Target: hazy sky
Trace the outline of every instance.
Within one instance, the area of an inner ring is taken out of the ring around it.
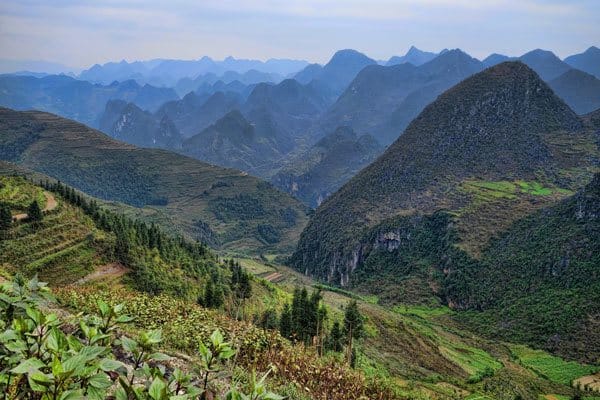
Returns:
[[[57,0],[0,0],[0,58],[47,60],[78,67],[114,60],[165,58],[197,59],[204,54],[220,60],[229,54],[239,58],[297,58],[324,63],[336,49],[354,48],[376,59],[386,59],[393,55],[404,54],[411,44],[428,51],[459,47],[476,57],[484,57],[491,52],[518,55],[535,48],[550,49],[562,57],[600,44],[600,0],[594,0],[346,0],[245,0],[117,0],[95,1]]]

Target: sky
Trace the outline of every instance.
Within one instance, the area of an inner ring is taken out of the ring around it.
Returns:
[[[391,55],[403,55],[411,45],[430,51],[438,51],[444,48],[460,48],[475,57],[482,58],[493,52],[517,56],[536,48],[550,49],[561,57],[581,52],[592,45],[600,46],[600,0],[344,0],[167,0],[111,0],[101,1],[51,0],[1,0],[0,5],[0,58],[11,60],[44,60],[79,68],[110,61],[162,58],[197,59],[206,55],[218,60],[228,56],[258,59],[291,58],[323,63],[338,49],[353,48],[375,59],[388,59]]]

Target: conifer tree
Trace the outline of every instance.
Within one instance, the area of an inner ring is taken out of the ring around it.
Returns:
[[[292,336],[292,314],[290,306],[288,303],[285,303],[282,311],[279,323],[279,329],[282,336],[290,339]]]
[[[328,338],[327,345],[328,349],[337,352],[341,352],[343,349],[343,335],[341,327],[340,322],[336,320],[333,324],[331,331]]]
[[[0,230],[6,230],[10,228],[12,224],[12,216],[10,207],[6,204],[0,204]]]
[[[30,204],[27,211],[28,216],[28,220],[31,222],[39,222],[42,220],[43,216],[42,211],[37,201],[35,200],[30,203]]]
[[[362,337],[364,327],[363,324],[363,318],[358,309],[358,306],[356,300],[352,300],[346,308],[344,319],[344,332],[348,348],[347,349],[347,360],[349,364],[352,364],[353,352],[354,352],[353,345],[353,341]]]

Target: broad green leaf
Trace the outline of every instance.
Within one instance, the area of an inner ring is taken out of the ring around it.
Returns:
[[[92,386],[99,389],[106,389],[112,386],[112,383],[107,374],[103,372],[99,372],[91,377],[88,382]]]
[[[116,360],[108,359],[105,358],[100,360],[99,365],[100,369],[104,371],[114,371],[122,367],[125,367],[123,363]]]
[[[164,381],[158,377],[155,377],[150,386],[148,392],[151,398],[155,400],[160,400],[164,398],[166,393],[166,385]]]
[[[78,390],[68,390],[62,393],[59,399],[60,400],[76,400],[81,399],[85,397],[82,390],[80,389],[76,389]]]
[[[25,374],[30,372],[44,367],[45,365],[43,362],[36,358],[30,358],[23,361],[16,367],[11,370],[12,373],[19,374]]]
[[[129,352],[134,352],[138,347],[138,343],[134,340],[124,336],[124,337],[121,338],[121,342],[124,349]]]

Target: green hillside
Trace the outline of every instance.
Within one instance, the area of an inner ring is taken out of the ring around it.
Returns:
[[[546,264],[528,265],[529,258],[516,259],[517,254],[537,253],[540,260],[558,264],[563,256],[575,257],[563,245],[576,238],[576,233],[560,230],[563,242],[551,254],[528,248],[529,239],[521,238],[522,248],[519,253],[496,239],[520,220],[569,196],[589,182],[598,165],[598,150],[594,128],[579,118],[527,67],[520,63],[504,63],[471,77],[442,95],[422,113],[387,151],[320,206],[302,235],[297,250],[289,261],[296,269],[325,280],[375,294],[385,303],[445,304],[458,309],[491,310],[502,309],[515,315],[512,320],[500,319],[511,339],[523,341],[586,360],[595,360],[595,350],[585,355],[586,345],[579,352],[572,346],[582,346],[581,337],[569,336],[595,311],[593,292],[598,282],[592,261],[584,258],[581,270],[554,271]],[[531,301],[544,305],[544,298],[553,299],[553,312],[543,312],[524,303]],[[528,314],[535,314],[538,330],[526,337]],[[518,303],[517,296],[526,289],[528,296]],[[593,252],[592,245],[582,244],[583,252]],[[495,242],[500,249],[492,250]]]
[[[36,112],[19,112],[0,108],[0,158],[49,175],[100,199],[121,202],[137,208],[129,210],[141,217],[152,219],[164,224],[165,228],[225,249],[281,252],[290,251],[306,221],[305,208],[297,201],[258,179],[241,172],[217,167],[163,150],[142,149],[116,141],[81,124],[46,113]]]

